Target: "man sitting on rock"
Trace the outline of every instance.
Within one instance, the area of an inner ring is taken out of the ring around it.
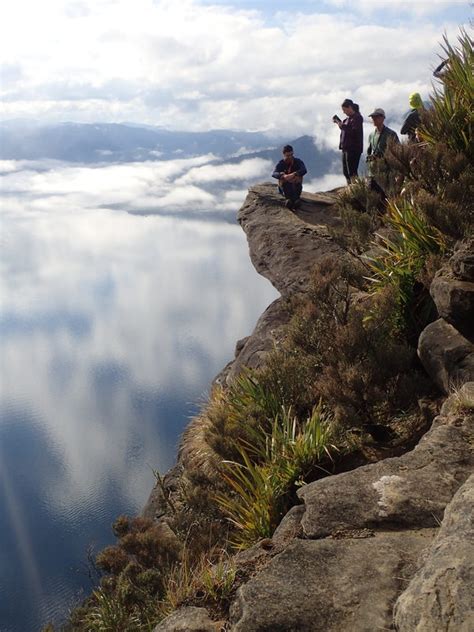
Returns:
[[[302,160],[294,157],[293,148],[290,144],[283,147],[283,154],[284,158],[277,164],[271,176],[279,180],[279,191],[286,199],[286,206],[291,209],[298,208],[301,203],[300,197],[302,192],[302,186],[303,176],[308,172]]]

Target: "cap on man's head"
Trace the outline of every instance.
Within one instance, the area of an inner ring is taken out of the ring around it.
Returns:
[[[283,148],[283,153],[293,152],[293,147],[290,145],[285,145]]]
[[[369,117],[380,116],[384,117],[385,119],[385,111],[381,108],[375,108],[375,109],[370,115],[369,113]]]

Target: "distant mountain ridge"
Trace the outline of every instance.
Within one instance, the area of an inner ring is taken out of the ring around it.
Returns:
[[[265,133],[227,130],[213,130],[205,132],[172,131],[158,127],[128,123],[96,124],[68,123],[45,125],[32,121],[15,120],[0,122],[0,159],[27,160],[51,159],[78,163],[118,163],[151,160],[169,160],[213,153],[215,157],[211,164],[238,164],[249,158],[262,158],[275,164],[281,158],[281,146],[289,140],[271,137]],[[290,141],[295,150],[295,154],[305,161],[310,176],[317,177],[326,174],[337,155],[335,151],[318,149],[309,135]]]
[[[321,177],[325,175],[332,170],[334,163],[338,158],[338,152],[330,149],[321,149],[316,146],[314,142],[314,138],[308,135],[304,135],[294,140],[289,141],[293,148],[295,156],[303,160],[308,171],[308,178]],[[275,148],[257,151],[249,154],[227,159],[225,163],[238,163],[245,159],[252,158],[261,158],[269,160],[275,165],[282,157],[281,145]]]
[[[103,124],[64,123],[52,125],[39,125],[32,121],[16,121],[0,122],[0,159],[32,160],[43,159],[53,159],[74,162],[115,162],[169,159],[212,153],[220,157],[229,156],[241,151],[252,151],[273,146],[279,140],[271,139],[264,133],[226,130],[214,130],[206,132],[187,132],[166,130],[162,128],[119,123]]]

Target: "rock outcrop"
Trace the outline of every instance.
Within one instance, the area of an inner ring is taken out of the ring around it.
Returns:
[[[444,510],[459,487],[474,469],[474,455],[472,449],[474,442],[474,417],[452,414],[448,417],[441,415],[436,418],[431,429],[421,440],[415,449],[400,457],[390,458],[306,485],[299,491],[299,497],[305,502],[305,512],[302,519],[303,534],[309,538],[327,537],[336,531],[367,528],[402,529],[436,527],[443,515]]]
[[[268,352],[280,343],[282,330],[290,317],[285,300],[293,294],[307,290],[311,270],[318,261],[330,254],[339,257],[346,256],[344,252],[330,237],[328,227],[337,224],[340,220],[335,210],[336,192],[312,194],[303,193],[301,207],[293,213],[287,209],[274,184],[261,184],[251,188],[244,204],[239,211],[238,220],[247,236],[250,247],[250,257],[257,271],[270,281],[282,296],[271,304],[260,318],[252,334],[237,345],[235,358],[216,379],[220,383],[232,381],[244,367],[256,368],[263,363]]]
[[[402,632],[466,632],[474,628],[474,601],[470,590],[474,580],[474,533],[472,525],[474,510],[474,356],[473,337],[474,241],[461,244],[446,267],[436,277],[430,290],[440,317],[426,328],[419,340],[418,355],[426,370],[441,391],[450,395],[427,433],[412,451],[308,484],[299,491],[300,505],[294,506],[284,518],[272,538],[235,557],[245,579],[233,598],[227,623],[214,622],[203,608],[182,608],[161,623],[155,632],[211,632],[222,629],[231,632],[369,632],[386,629]],[[235,379],[244,366],[259,367],[270,350],[278,344],[289,315],[286,307],[288,296],[306,291],[312,266],[328,254],[338,257],[347,256],[331,238],[327,227],[339,223],[334,208],[334,193],[304,196],[302,207],[294,214],[285,208],[274,184],[253,186],[238,216],[249,242],[251,259],[257,271],[270,280],[282,295],[264,312],[252,334],[237,344],[235,358],[216,379],[221,383]],[[188,459],[195,458],[183,449],[177,466],[166,478],[169,489],[177,484]],[[156,491],[147,508],[148,515],[160,515],[164,505]]]
[[[231,632],[342,632],[372,632],[379,629],[390,629],[391,619],[391,609],[403,585],[413,574],[418,556],[431,541],[432,531],[407,534],[393,533],[381,533],[365,539],[353,539],[295,540],[260,573],[238,590],[238,596],[231,609]]]
[[[164,619],[159,625],[155,627],[154,632],[219,632],[220,626],[211,620],[204,608],[192,607],[186,607],[180,609]]]
[[[435,383],[445,394],[449,394],[453,388],[460,386],[465,382],[474,380],[474,345],[449,323],[441,318],[426,327],[420,336],[418,344],[418,354],[425,369]]]
[[[460,243],[454,254],[445,267],[438,271],[430,287],[430,292],[438,310],[439,316],[451,324],[473,342],[474,332],[474,238]]]
[[[474,490],[474,475],[471,475],[464,485],[459,489],[445,512],[444,519],[438,534],[428,552],[422,565],[398,600],[395,609],[395,624],[399,632],[411,632],[427,630],[456,630],[456,632],[471,632],[474,628]]]
[[[440,389],[447,394],[467,381],[474,381],[474,238],[460,243],[451,259],[436,275],[430,287],[430,292],[435,303],[440,318],[426,327],[419,338],[418,354],[427,372]]]
[[[392,611],[398,597],[397,619],[409,622],[401,630],[439,631],[449,629],[442,622],[449,609],[448,602],[440,608],[439,619],[433,614],[430,626],[409,628],[410,622],[416,616],[422,617],[416,606],[416,591],[429,590],[423,582],[440,582],[444,572],[438,564],[449,564],[449,551],[459,546],[459,562],[451,572],[452,592],[464,592],[462,602],[455,597],[459,611],[463,603],[466,610],[464,621],[468,621],[474,612],[467,596],[468,588],[464,582],[474,573],[474,558],[472,554],[472,528],[473,506],[466,503],[467,515],[459,517],[459,507],[467,492],[454,496],[473,471],[474,413],[458,410],[459,405],[454,395],[436,419],[432,428],[412,452],[317,481],[302,488],[299,495],[304,502],[296,514],[301,527],[299,531],[293,526],[295,536],[288,547],[269,561],[264,570],[239,589],[237,597],[231,609],[231,631],[236,632],[267,632],[273,630],[310,632],[335,631],[367,632],[378,629],[392,629]],[[442,520],[442,528],[425,563],[422,554],[432,543]],[[403,594],[408,584],[412,593]]]
[[[285,207],[283,198],[278,194],[277,187],[271,184],[262,184],[251,188],[244,204],[238,214],[238,220],[247,236],[250,247],[250,257],[256,270],[273,284],[283,297],[307,289],[310,275],[313,266],[324,257],[331,254],[337,257],[344,256],[344,252],[329,236],[328,227],[338,223],[339,219],[334,209],[336,193],[320,194],[304,194],[302,198],[303,203],[296,213],[292,213]]]

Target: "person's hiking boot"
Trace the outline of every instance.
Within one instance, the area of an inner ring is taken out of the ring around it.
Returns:
[[[285,203],[285,206],[289,209],[293,210],[294,206],[293,200],[287,199]]]
[[[293,208],[295,209],[300,208],[301,204],[301,199],[299,198],[293,202]]]

